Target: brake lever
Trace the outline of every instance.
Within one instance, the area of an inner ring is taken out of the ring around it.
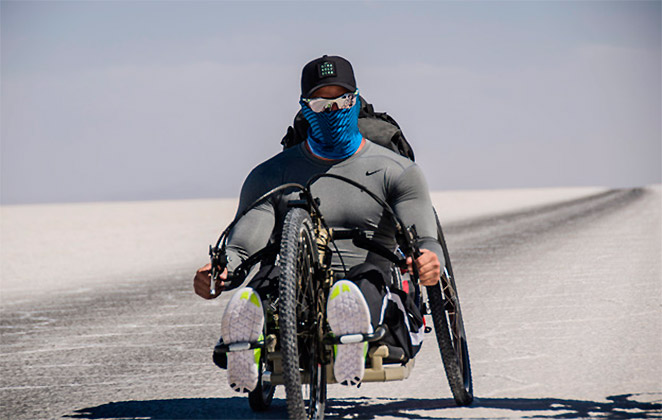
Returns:
[[[418,236],[415,224],[408,227],[401,230],[401,234],[403,238],[404,245],[403,250],[405,255],[409,255],[415,260],[422,255],[422,254],[418,245]],[[417,267],[413,260],[412,263],[412,270],[416,281],[420,280],[419,279],[419,275]]]
[[[223,251],[223,250],[217,247],[212,247],[210,244],[209,248],[209,252],[211,263],[211,272],[210,293],[212,296],[216,296],[216,282],[219,276],[224,270],[227,265],[227,257]]]
[[[419,237],[415,225],[411,225],[403,230],[403,234],[406,248],[405,252],[411,254],[415,260],[422,255],[422,254],[418,245],[418,241]]]
[[[419,237],[416,230],[415,225],[411,225],[403,230],[406,247],[405,253],[412,256],[412,273],[415,281],[414,288],[415,289],[414,300],[415,304],[419,307],[421,306],[421,292],[418,284],[420,280],[419,272],[415,260],[422,255],[422,254],[418,245],[418,239]]]

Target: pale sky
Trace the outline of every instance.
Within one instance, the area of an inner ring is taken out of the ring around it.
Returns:
[[[343,2],[1,1],[1,153],[1,198],[3,204],[55,202],[236,197],[249,169],[282,149],[279,143],[298,108],[300,70],[306,62],[324,54],[342,55],[353,63],[360,92],[380,111],[388,111],[401,125],[433,190],[585,186],[630,187],[662,182],[661,83],[661,1],[515,1]]]

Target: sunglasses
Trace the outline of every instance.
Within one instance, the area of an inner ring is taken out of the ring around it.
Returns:
[[[302,101],[308,105],[313,112],[320,113],[326,110],[331,110],[336,103],[338,109],[345,109],[353,107],[355,105],[358,94],[358,89],[354,92],[348,92],[336,98],[331,99],[323,98],[302,98]]]

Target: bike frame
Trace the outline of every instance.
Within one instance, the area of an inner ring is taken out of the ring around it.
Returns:
[[[334,240],[351,239],[354,245],[379,255],[391,261],[396,268],[405,268],[407,257],[416,258],[421,255],[417,243],[418,238],[415,226],[405,226],[389,205],[362,185],[348,178],[333,174],[317,174],[304,185],[290,183],[279,186],[264,194],[239,214],[222,233],[214,246],[209,246],[212,265],[212,287],[227,263],[225,256],[228,234],[243,216],[251,210],[276,194],[299,192],[299,198],[288,202],[288,208],[302,208],[308,213],[313,225],[316,254],[313,266],[317,300],[321,299],[320,307],[326,307],[326,300],[335,277],[331,265],[332,254],[337,254],[346,273],[347,269]],[[428,303],[428,293],[422,293],[418,283],[418,273],[414,264],[412,277],[416,300],[422,314],[433,314],[435,330],[446,330],[447,335],[436,333],[450,385],[457,403],[462,406],[472,401],[471,376],[466,349],[466,339],[452,273],[444,267],[440,285],[424,288],[433,293],[436,305],[431,312]],[[312,196],[310,186],[320,178],[333,178],[352,185],[365,193],[379,204],[392,219],[396,232],[395,236],[401,253],[396,253],[370,238],[369,231],[358,229],[332,229],[326,223],[319,207],[319,200]],[[301,332],[301,337],[316,337],[315,354],[310,356],[322,361],[326,383],[334,383],[332,349],[333,345],[350,343],[379,341],[386,331],[382,325],[371,334],[355,334],[350,336],[332,337],[323,312]],[[225,346],[217,346],[215,352],[223,353],[261,347],[271,368],[261,376],[261,380],[271,385],[284,384],[282,355],[279,349],[279,325],[274,320],[278,318],[278,301],[267,303],[267,333],[264,340],[254,343],[236,343]],[[363,382],[402,380],[408,377],[414,365],[414,358],[404,362],[395,360],[384,345],[370,348],[368,355],[369,365],[365,371]],[[244,281],[252,267],[265,258],[278,252],[277,244],[270,244],[249,257],[235,270],[231,285]],[[301,373],[301,384],[310,383],[311,375],[321,373],[303,369]],[[438,234],[448,266],[449,258],[439,223]],[[299,351],[302,365],[306,366],[307,348]],[[458,362],[460,371],[458,380],[457,366]]]

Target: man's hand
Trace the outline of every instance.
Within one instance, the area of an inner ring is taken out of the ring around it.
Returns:
[[[426,249],[421,249],[421,255],[415,260],[419,275],[419,283],[424,286],[432,286],[438,283],[440,279],[441,269],[440,261],[435,253]],[[409,273],[413,275],[412,258],[408,256],[407,262]]]
[[[211,265],[210,263],[197,270],[196,274],[193,281],[195,293],[205,299],[212,299],[218,297],[225,287],[225,281],[227,278],[227,269],[223,270],[216,282],[216,294],[214,295],[210,294],[211,278]]]

